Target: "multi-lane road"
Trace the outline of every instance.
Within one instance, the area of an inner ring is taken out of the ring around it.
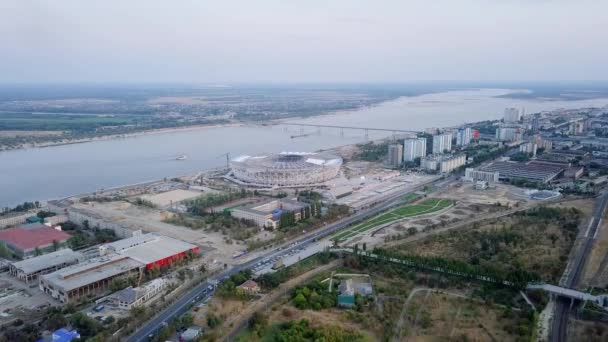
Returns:
[[[257,264],[264,260],[275,258],[288,253],[293,250],[305,248],[314,243],[320,239],[327,237],[355,223],[377,214],[401,203],[402,197],[407,193],[422,189],[425,185],[441,182],[441,184],[446,184],[457,177],[451,176],[446,179],[439,179],[421,184],[413,188],[406,189],[387,195],[382,199],[382,203],[373,208],[362,210],[348,217],[328,225],[311,234],[303,238],[289,242],[288,247],[278,247],[242,264],[234,266],[222,272],[193,288],[138,329],[133,335],[128,338],[128,341],[133,342],[147,341],[149,337],[157,333],[165,324],[170,322],[173,318],[182,315],[190,309],[195,304],[208,298],[213,295],[213,284],[216,284],[241,271],[247,269],[251,269]]]
[[[594,212],[588,225],[581,232],[582,246],[574,256],[570,269],[562,286],[569,288],[575,288],[578,284],[582,275],[586,260],[593,246],[593,242],[601,225],[604,213],[608,204],[608,191],[598,198]],[[571,308],[571,300],[566,298],[559,297],[556,301],[556,307],[554,313],[553,321],[551,329],[550,340],[553,342],[561,342],[567,340],[567,330],[568,320]]]

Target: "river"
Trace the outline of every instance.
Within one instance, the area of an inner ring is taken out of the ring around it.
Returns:
[[[253,126],[242,126],[205,128],[146,134],[125,138],[59,146],[0,152],[0,207],[13,206],[24,201],[45,200],[112,187],[181,175],[224,165],[225,157],[221,155],[228,152],[233,156],[250,153],[285,151],[309,151],[366,141],[363,132],[344,131],[344,137],[336,129],[323,129],[319,135],[316,129],[304,129],[303,133],[312,135],[292,139],[291,135],[300,135],[300,128],[277,126]],[[527,113],[560,108],[576,108],[588,106],[603,106],[608,104],[608,99],[577,101],[549,101],[515,100],[493,97],[507,91],[492,89],[457,91],[409,97],[404,97],[367,108],[317,117],[292,121],[307,123],[416,130],[432,127],[451,126],[468,122],[500,118],[505,107],[525,107]],[[389,133],[370,132],[369,139],[381,138]],[[188,160],[176,161],[175,156],[186,153]]]

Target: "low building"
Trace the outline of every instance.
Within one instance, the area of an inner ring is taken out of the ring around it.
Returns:
[[[575,179],[575,180],[583,176],[584,172],[584,167],[577,166],[573,166],[565,170],[564,175],[564,177],[569,178]]]
[[[495,183],[499,181],[499,172],[489,172],[485,171],[477,170],[473,168],[466,168],[465,175],[464,179],[471,182],[484,181],[488,183]]]
[[[81,253],[75,252],[68,248],[40,256],[20,261],[10,263],[9,268],[9,273],[13,276],[27,283],[38,278],[38,276],[56,271],[63,268],[76,264],[85,259]]]
[[[260,291],[260,287],[259,286],[255,281],[251,280],[247,280],[242,284],[238,286],[238,290],[239,289],[246,293],[251,294],[256,294]]]
[[[96,301],[96,304],[105,304],[122,309],[129,310],[134,307],[142,306],[152,298],[166,288],[169,282],[165,279],[159,278],[151,281],[139,287],[128,287]]]
[[[181,333],[180,337],[180,341],[192,341],[196,340],[201,336],[203,331],[201,327],[195,326],[191,326],[182,333]]]
[[[293,212],[295,217],[296,222],[316,214],[312,212],[313,208],[307,203],[284,199],[275,199],[261,204],[257,204],[247,207],[240,207],[231,209],[231,216],[240,219],[252,220],[258,227],[264,227],[272,229],[278,229],[281,215],[286,212]]]
[[[341,281],[339,285],[338,306],[343,307],[351,307],[355,306],[355,294],[353,286],[352,279],[348,279]]]
[[[67,330],[66,328],[62,328],[57,330],[52,333],[52,342],[70,342],[73,340],[80,339],[81,335],[75,330]]]
[[[441,173],[449,173],[466,164],[466,155],[462,154],[454,155],[449,154],[447,155],[432,155],[421,159],[421,167],[424,169],[434,171],[438,171]]]
[[[131,275],[137,275],[145,269],[145,264],[137,261],[125,255],[114,255],[94,259],[47,274],[39,276],[39,284],[41,291],[64,303],[71,303],[97,297],[107,291],[107,290],[114,279],[127,277]]]
[[[0,240],[13,254],[22,259],[27,259],[39,255],[49,253],[62,248],[66,247],[68,239],[72,236],[64,232],[38,223],[33,223],[11,228],[0,231]]]
[[[0,216],[0,229],[8,227],[11,227],[25,223],[27,218],[35,214],[35,211],[27,211],[29,212],[24,212],[8,213],[4,215]]]
[[[146,270],[156,266],[161,267],[169,265],[175,261],[184,258],[188,252],[196,253],[199,251],[199,247],[189,243],[169,237],[152,233],[140,234],[100,246],[100,254],[103,255],[115,254],[127,256],[145,265]]]
[[[475,190],[484,190],[488,188],[488,182],[484,181],[476,181],[474,186]]]

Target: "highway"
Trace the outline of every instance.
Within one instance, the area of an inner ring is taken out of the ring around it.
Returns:
[[[222,272],[202,283],[196,286],[185,294],[180,298],[147,322],[131,336],[127,340],[131,342],[147,341],[149,336],[155,334],[163,327],[164,323],[168,323],[175,317],[181,316],[189,310],[195,304],[212,296],[214,291],[213,284],[222,281],[244,269],[251,269],[260,261],[284,254],[298,248],[304,248],[320,239],[324,238],[355,223],[377,214],[401,203],[401,198],[406,194],[421,189],[426,185],[449,181],[455,179],[455,176],[451,176],[444,179],[439,179],[421,184],[413,188],[405,189],[392,194],[388,195],[383,199],[383,203],[375,207],[357,212],[353,215],[330,224],[323,228],[303,238],[289,241],[288,247],[283,248],[279,247],[245,263],[234,266]]]
[[[593,242],[595,238],[608,203],[608,191],[598,198],[595,210],[588,227],[584,227],[584,232],[580,233],[583,239],[583,246],[574,257],[571,268],[564,282],[563,286],[569,288],[575,288],[580,280],[585,264],[587,258],[593,246]],[[559,296],[556,300],[556,306],[551,328],[550,341],[557,342],[567,341],[567,332],[568,320],[571,308],[571,300]]]

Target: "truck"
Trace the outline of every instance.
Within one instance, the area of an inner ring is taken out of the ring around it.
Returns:
[[[273,264],[272,269],[274,270],[278,270],[285,267],[284,263],[282,259],[279,259]]]

